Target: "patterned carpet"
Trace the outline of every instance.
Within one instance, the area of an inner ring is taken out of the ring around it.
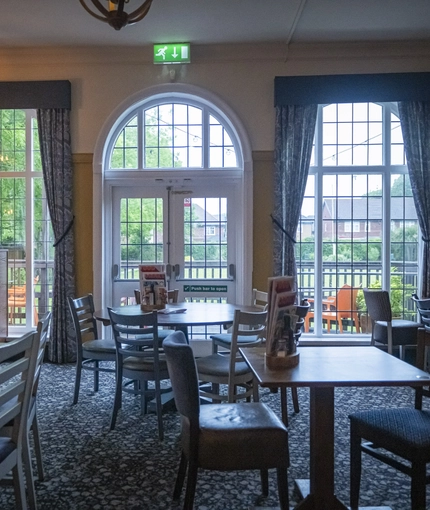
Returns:
[[[172,410],[164,414],[165,440],[159,443],[155,415],[141,416],[138,401],[130,395],[124,395],[123,407],[118,416],[116,430],[108,431],[113,395],[113,374],[101,374],[102,388],[98,394],[93,394],[91,375],[84,372],[79,403],[71,407],[74,378],[74,366],[45,364],[42,372],[39,397],[39,415],[47,480],[36,483],[39,510],[135,510],[176,509],[171,498],[179,457],[179,422],[177,414]],[[357,409],[394,405],[399,406],[413,406],[413,393],[411,389],[376,388],[352,389],[336,389],[336,491],[339,498],[348,504],[349,470],[349,426],[348,413]],[[200,471],[195,504],[196,510],[219,510],[234,509],[247,510],[253,506],[272,507],[278,504],[274,472],[270,476],[270,493],[267,499],[260,498],[259,472],[245,472],[223,473]],[[389,506],[394,510],[405,510],[410,508],[408,477],[366,456],[363,465],[364,474],[360,502],[362,506]],[[308,478],[309,461],[308,410],[308,389],[300,389],[299,396],[301,409],[297,416],[289,406],[291,464],[289,475],[291,507],[299,501],[294,487],[294,478]],[[1,487],[0,492],[0,509],[5,510],[15,509],[12,487]],[[279,413],[279,396],[261,389],[261,399]]]

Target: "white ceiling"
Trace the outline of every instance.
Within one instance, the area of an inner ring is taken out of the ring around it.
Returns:
[[[280,41],[292,43],[430,40],[430,0],[154,0],[147,17],[138,23],[118,31],[90,16],[77,0],[1,0],[0,21],[0,48],[15,47],[65,45],[143,45],[168,42],[189,42],[193,44],[268,42]],[[130,0],[128,10],[134,10],[144,0]],[[103,4],[108,0],[100,0]]]

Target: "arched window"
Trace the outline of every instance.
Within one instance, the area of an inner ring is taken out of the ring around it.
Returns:
[[[162,103],[147,104],[129,114],[123,121],[112,138],[112,142],[109,148],[109,162],[108,166],[109,170],[126,169],[169,169],[236,168],[238,163],[234,137],[217,113],[207,106],[200,104],[192,104],[188,102],[171,101]]]
[[[303,297],[315,297],[321,305],[322,314],[315,318],[311,330],[318,336],[326,332],[357,334],[353,319],[354,313],[365,314],[365,306],[362,287],[390,289],[393,312],[396,316],[409,318],[415,313],[410,297],[417,290],[419,228],[410,185],[403,146],[403,141],[396,103],[349,103],[321,105],[318,114],[313,154],[297,237],[297,256],[300,289]],[[334,309],[329,303],[345,284],[358,291],[351,294],[350,302],[342,326],[335,319],[329,325],[329,312]],[[359,332],[368,333],[364,325]]]

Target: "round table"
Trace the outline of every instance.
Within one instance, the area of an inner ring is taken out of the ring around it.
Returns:
[[[160,326],[173,327],[180,329],[186,328],[188,326],[220,325],[232,324],[233,323],[235,310],[239,309],[243,311],[262,311],[258,308],[253,306],[248,306],[226,303],[179,302],[181,303],[169,304],[166,307],[167,310],[185,310],[180,313],[164,313],[161,310],[158,314],[158,323]],[[116,307],[112,309],[117,313],[123,315],[134,315],[146,313],[141,309],[140,305],[125,305],[127,306]],[[107,314],[101,314],[99,313],[95,316],[100,320],[108,320]]]

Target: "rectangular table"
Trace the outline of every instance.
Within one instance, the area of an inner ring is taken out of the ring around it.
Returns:
[[[300,361],[296,367],[272,370],[267,367],[265,361],[265,348],[242,348],[240,351],[256,377],[261,386],[282,388],[293,387],[310,387],[310,493],[296,506],[296,510],[347,510],[346,506],[338,500],[334,493],[334,387],[393,386],[407,386],[420,387],[429,385],[430,375],[374,347],[353,347],[349,346],[335,347],[322,346],[312,347],[299,347]],[[287,406],[284,399],[281,406]],[[287,409],[282,409],[283,415]]]

